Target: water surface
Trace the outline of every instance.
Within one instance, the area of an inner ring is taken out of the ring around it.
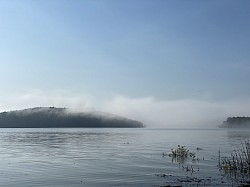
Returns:
[[[60,129],[0,129],[0,186],[16,186],[20,187],[39,186],[71,186],[75,187],[82,186],[98,186],[102,187],[109,186],[161,186],[170,182],[174,183],[177,178],[187,177],[200,178],[213,178],[213,182],[209,185],[218,185],[222,183],[226,186],[232,185],[227,176],[220,172],[218,165],[218,152],[220,149],[221,155],[229,155],[232,150],[237,148],[241,143],[250,138],[250,131],[240,130],[219,129],[207,130],[180,130],[158,129],[125,129],[71,128],[64,128]],[[199,160],[180,163],[176,162],[169,157],[163,157],[162,152],[170,153],[171,148],[176,148],[179,145],[184,145],[191,151],[195,152]],[[194,172],[185,171],[184,167],[189,166],[194,167]],[[160,174],[166,174],[168,177],[161,177]],[[196,151],[197,147],[202,148],[202,150]]]

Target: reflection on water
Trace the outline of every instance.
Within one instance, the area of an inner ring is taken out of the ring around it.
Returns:
[[[228,129],[227,132],[229,140],[233,142],[244,141],[248,139],[250,139],[250,129]]]
[[[182,169],[182,165],[172,162],[170,157],[162,157],[162,152],[167,152],[179,145],[184,145],[190,150],[195,152],[200,159],[195,162],[189,161],[182,163],[184,167],[192,165],[196,172],[192,173],[192,177],[203,178],[212,177],[215,179],[221,179],[222,177],[218,167],[218,150],[220,149],[222,154],[229,154],[232,149],[246,139],[250,138],[249,134],[244,131],[233,131],[225,129],[207,130],[188,130],[144,129],[67,129],[0,129],[0,186],[92,186],[160,186],[167,180],[172,180],[165,177],[158,177],[157,174],[163,174],[181,177],[190,176],[191,174]],[[203,149],[199,151],[195,150],[198,147]]]

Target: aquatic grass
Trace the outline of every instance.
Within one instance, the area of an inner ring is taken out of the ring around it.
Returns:
[[[248,140],[243,143],[242,143],[240,148],[236,150],[233,151],[230,156],[226,157],[220,157],[220,151],[219,154],[219,167],[226,173],[238,173],[246,175],[249,177],[250,171],[250,141]]]
[[[172,162],[184,163],[185,162],[189,159],[190,159],[191,157],[192,161],[196,161],[197,159],[195,157],[195,153],[192,152],[184,146],[178,145],[176,149],[171,149],[171,153],[170,154],[164,153],[163,152],[163,157],[167,156],[172,158]]]
[[[169,157],[178,158],[187,158],[192,157],[190,158],[195,158],[195,153],[190,152],[189,149],[185,148],[185,146],[178,145],[177,149],[171,149],[171,154],[170,152]]]

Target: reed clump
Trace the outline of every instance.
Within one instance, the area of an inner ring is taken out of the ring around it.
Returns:
[[[250,174],[250,141],[248,140],[243,143],[242,143],[240,148],[238,150],[234,150],[231,154],[231,156],[227,157],[219,158],[219,165],[221,168],[222,169],[227,172],[238,172],[246,174]]]

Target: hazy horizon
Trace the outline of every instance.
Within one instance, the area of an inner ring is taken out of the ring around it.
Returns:
[[[0,0],[0,83],[1,87],[0,98],[0,111],[5,111],[44,106],[67,107],[77,111],[98,111],[111,113],[140,121],[152,128],[198,128],[217,127],[229,116],[250,116],[250,87],[248,86],[250,78],[250,37],[249,13],[250,2],[246,0],[238,1],[230,0],[192,1],[168,1],[154,0],[118,1],[114,0],[104,1],[99,0],[93,1],[88,0],[84,1],[49,0],[37,1],[28,0],[18,1]]]

